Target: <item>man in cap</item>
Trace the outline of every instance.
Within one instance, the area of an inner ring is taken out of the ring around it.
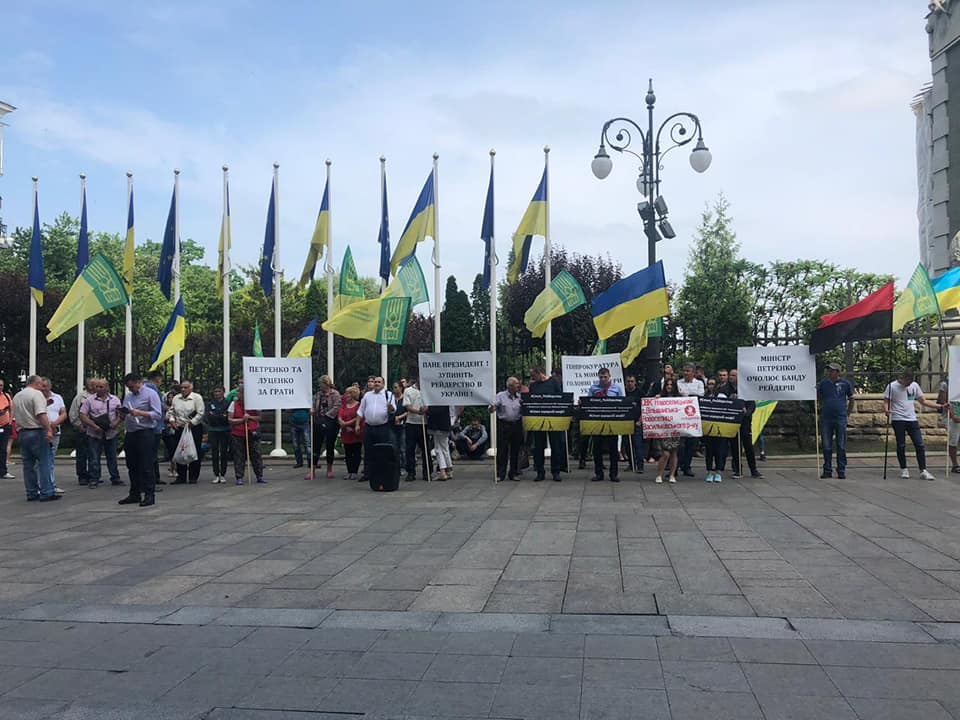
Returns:
[[[832,461],[834,446],[836,450],[836,460],[837,478],[845,479],[846,455],[846,433],[848,413],[853,410],[853,387],[848,380],[840,377],[840,364],[830,362],[827,366],[827,377],[822,380],[818,387],[818,397],[820,405],[820,428],[823,452],[823,467],[821,478],[832,478]]]

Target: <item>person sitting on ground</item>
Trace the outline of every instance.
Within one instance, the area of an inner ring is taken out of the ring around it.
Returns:
[[[455,442],[459,455],[460,459],[482,459],[487,446],[488,434],[479,417],[472,417],[469,425],[460,432],[455,438]]]

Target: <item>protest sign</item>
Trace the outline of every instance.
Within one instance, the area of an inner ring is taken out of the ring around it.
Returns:
[[[419,374],[420,388],[425,405],[488,405],[492,403],[496,394],[492,370],[492,357],[489,351],[471,352],[419,353]]]
[[[580,420],[579,424],[581,435],[631,435],[634,431],[636,419],[636,405],[633,399],[620,397],[582,397],[580,403],[579,416]]]
[[[243,357],[244,407],[251,410],[288,409],[308,408],[312,406],[312,367],[311,358],[289,358]]]
[[[641,402],[641,419],[644,439],[687,437],[701,437],[703,433],[697,396],[681,397],[643,398]]]
[[[948,402],[960,401],[960,346],[949,345],[948,375]]]
[[[744,414],[745,402],[739,399],[717,398],[699,398],[698,402],[701,416],[702,428],[702,436],[707,437],[735,437],[740,429],[740,424]]]
[[[738,347],[738,397],[748,400],[815,400],[817,380],[815,356],[810,354],[808,346]]]
[[[570,428],[573,410],[573,398],[572,393],[546,394],[522,393],[521,398],[521,408],[524,431],[565,431]]]
[[[598,381],[598,369],[605,367],[610,370],[611,381],[623,387],[624,381],[620,353],[584,356],[562,356],[563,388],[564,392],[572,392],[575,399],[588,395],[589,387]]]

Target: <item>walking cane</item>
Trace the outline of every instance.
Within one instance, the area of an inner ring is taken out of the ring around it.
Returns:
[[[314,445],[314,414],[312,410],[309,416],[310,420],[310,432],[309,453],[310,481],[315,479]]]
[[[252,463],[252,460],[250,452],[250,434],[247,419],[244,417],[244,426],[245,448],[246,459],[245,468],[245,476],[247,484],[251,485],[250,475]],[[246,414],[246,410],[244,408],[244,414]]]
[[[428,470],[428,482],[432,482],[432,476],[433,470],[427,443],[426,422],[421,423],[423,438],[423,456],[425,464]],[[438,453],[438,463],[439,461],[439,451]]]
[[[815,431],[816,453],[817,471],[819,475],[820,461],[820,441],[819,418],[818,400],[815,396]]]
[[[883,479],[886,480],[887,478],[888,454],[889,434],[890,430],[890,422],[889,417],[886,422],[886,427],[884,445],[884,456],[883,475]]]

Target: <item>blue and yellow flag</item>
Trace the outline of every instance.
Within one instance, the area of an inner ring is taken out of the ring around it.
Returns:
[[[322,324],[322,329],[347,338],[368,340],[381,345],[402,345],[405,337],[411,301],[409,297],[396,297],[380,296],[380,297],[355,303],[346,307]]]
[[[648,327],[648,323],[644,322],[635,326],[631,331],[626,348],[621,353],[621,366],[626,369],[647,345],[649,341]]]
[[[669,315],[668,299],[662,260],[617,282],[592,300],[593,320],[600,339],[606,339],[620,331],[650,319]]]
[[[940,313],[951,309],[960,307],[960,267],[956,267],[949,270],[942,275],[932,280],[932,284],[939,306]]]
[[[411,307],[429,301],[428,291],[422,269],[415,255],[414,256],[402,265],[396,277],[383,292],[383,296],[405,296],[411,298]]]
[[[382,182],[381,221],[378,236],[378,242],[380,249],[379,276],[384,282],[388,282],[390,277],[390,257],[391,259],[387,194],[385,169],[382,176]]]
[[[317,264],[329,250],[330,237],[329,190],[329,178],[324,190],[318,215],[304,267],[299,282],[301,288],[306,287],[313,278]]]
[[[45,276],[38,206],[38,193],[34,187],[34,213],[28,272],[28,283],[37,305],[42,306],[45,287]]]
[[[275,179],[272,183],[267,215],[265,233],[260,260],[260,284],[268,298],[273,292],[276,228],[275,195],[276,184]]]
[[[78,251],[75,278],[78,277],[90,261],[89,250],[88,221],[87,223],[87,207],[85,186],[82,191],[82,202],[78,243]]]
[[[288,354],[287,358],[308,358],[312,356],[315,332],[316,332],[317,319],[314,317],[295,342]]]
[[[427,237],[435,238],[436,229],[436,219],[434,181],[434,176],[432,170],[425,183],[393,254],[391,261],[391,274],[396,276],[399,266],[415,253],[417,244]]]
[[[546,236],[546,228],[548,208],[548,181],[547,170],[545,166],[540,183],[516,231],[513,235],[513,254],[507,275],[508,283],[514,283],[526,269],[528,263],[531,243],[534,235]]]
[[[524,316],[524,323],[533,337],[542,337],[551,321],[568,313],[586,303],[586,298],[580,285],[577,281],[567,270],[560,272],[542,292],[537,296]]]
[[[158,279],[162,293],[169,301],[171,297],[171,285],[173,277],[173,262],[177,244],[175,219],[176,215],[176,190],[174,190],[165,227],[158,269]]]
[[[83,269],[66,294],[47,325],[48,331],[46,338],[48,342],[55,339],[75,326],[80,322],[111,308],[127,304],[128,298],[122,280],[110,262],[103,255],[97,254]]]
[[[228,274],[230,270],[230,251],[232,246],[231,223],[228,180],[225,180],[224,195],[224,207],[218,244],[217,295],[222,299],[224,295],[224,285],[228,280]]]
[[[122,278],[128,297],[132,296],[134,281],[135,251],[134,214],[134,202],[132,186],[131,185],[129,196],[127,226],[125,240],[122,270]]]
[[[185,343],[185,317],[183,301],[181,297],[177,302],[170,318],[160,337],[153,354],[149,371],[153,371],[168,359],[184,349]]]
[[[262,340],[258,320],[255,323],[255,329],[252,347],[253,355],[255,357],[264,357],[262,345]]]
[[[491,256],[494,237],[494,171],[491,164],[491,169],[482,222],[481,239],[484,243],[484,258],[482,276],[482,286],[485,290],[490,288],[491,280]]]

